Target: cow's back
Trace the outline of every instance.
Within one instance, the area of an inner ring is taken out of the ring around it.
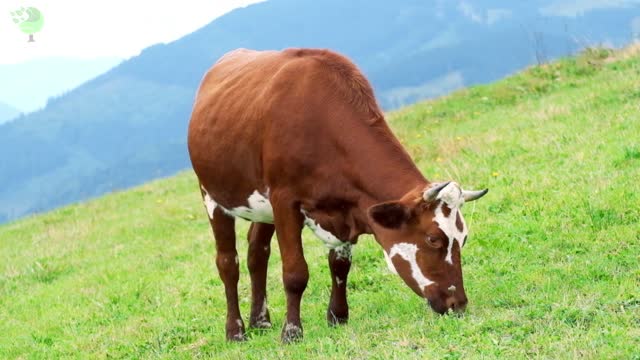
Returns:
[[[263,152],[273,125],[273,119],[284,112],[297,113],[297,104],[287,104],[288,109],[276,109],[282,106],[283,91],[289,86],[299,86],[299,82],[292,78],[295,69],[285,69],[297,66],[293,63],[298,59],[284,52],[272,51],[256,51],[241,49],[226,54],[207,72],[197,93],[189,128],[188,144],[192,164],[199,179],[211,194],[219,203],[229,206],[234,206],[246,199],[246,195],[253,191],[266,189],[263,165]]]
[[[202,184],[221,205],[235,206],[244,202],[253,191],[266,191],[275,187],[301,187],[290,191],[301,192],[312,183],[316,184],[329,176],[337,182],[342,168],[336,161],[345,154],[344,143],[352,143],[356,133],[360,142],[375,143],[366,120],[383,119],[367,81],[352,63],[340,55],[326,50],[294,49],[261,52],[241,49],[228,54],[219,60],[205,76],[197,96],[189,129],[189,150],[194,169]]]

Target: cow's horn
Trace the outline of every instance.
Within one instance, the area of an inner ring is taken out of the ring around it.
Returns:
[[[462,193],[463,199],[464,197],[465,202],[468,202],[476,200],[487,194],[489,190],[487,189],[483,189],[485,190],[473,191],[463,190]]]
[[[450,181],[444,183],[436,184],[424,191],[423,195],[423,199],[426,201],[431,201],[435,199],[440,191],[448,185],[449,185]]]

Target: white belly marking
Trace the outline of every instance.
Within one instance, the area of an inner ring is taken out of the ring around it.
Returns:
[[[201,185],[201,188],[204,193],[204,195],[203,199],[206,210],[210,219],[213,219],[214,213],[215,208],[217,207],[217,203],[212,199],[206,189]]]
[[[256,190],[247,199],[248,206],[239,206],[225,211],[227,214],[255,222],[268,223],[274,223],[273,212],[271,204],[267,197]]]
[[[323,241],[326,247],[335,251],[337,259],[347,259],[351,260],[351,256],[352,244],[349,242],[343,242],[330,232],[324,229],[313,219],[308,216],[304,210],[301,211],[305,218],[304,222],[307,227],[314,232],[315,235],[322,241]]]
[[[203,200],[210,219],[213,219],[214,209],[219,206],[227,215],[238,217],[254,222],[269,223],[273,223],[273,210],[271,204],[268,199],[268,195],[264,195],[256,190],[247,198],[247,206],[240,206],[229,209],[223,207],[214,200],[203,186],[200,187],[204,193]]]

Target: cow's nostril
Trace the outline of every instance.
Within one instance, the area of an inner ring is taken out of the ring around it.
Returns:
[[[456,300],[453,296],[448,298],[447,297],[446,304],[447,308],[455,310],[457,306],[457,304]]]
[[[464,312],[465,309],[467,304],[467,299],[465,298],[459,300],[452,296],[446,299],[446,304],[447,308],[452,310],[455,312],[459,313]]]

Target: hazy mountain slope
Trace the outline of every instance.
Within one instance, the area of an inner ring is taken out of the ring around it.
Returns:
[[[532,63],[570,53],[582,45],[597,43],[620,44],[630,39],[632,22],[640,15],[640,6],[597,9],[578,17],[542,16],[540,10],[551,1],[537,1],[507,5],[499,1],[457,2],[409,0],[390,2],[381,0],[353,1],[272,0],[233,11],[192,34],[169,44],[156,45],[91,81],[63,95],[50,100],[46,108],[0,128],[0,153],[9,154],[22,149],[17,155],[0,159],[0,221],[137,184],[155,177],[168,175],[189,166],[186,151],[186,128],[194,94],[203,73],[220,56],[229,50],[240,47],[267,49],[300,46],[333,48],[350,56],[370,78],[385,108],[400,106],[428,96],[435,96],[462,86],[494,80]]]
[[[8,121],[18,116],[21,112],[21,111],[14,107],[8,104],[1,102],[0,103],[0,124],[4,122]]]
[[[16,64],[0,64],[0,100],[12,104],[26,112],[34,111],[45,106],[48,98],[58,96],[107,71],[122,61],[122,59],[108,57],[92,59],[80,59],[54,57],[33,60]]]

